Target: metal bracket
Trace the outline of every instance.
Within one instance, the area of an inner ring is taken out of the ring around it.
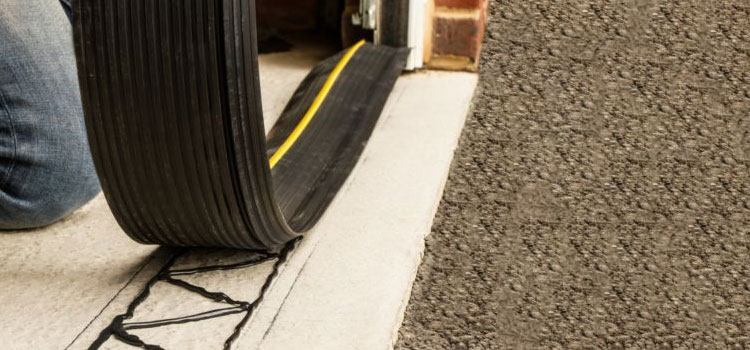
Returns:
[[[377,29],[377,6],[378,0],[360,0],[359,12],[352,14],[352,23],[365,29],[373,30]]]

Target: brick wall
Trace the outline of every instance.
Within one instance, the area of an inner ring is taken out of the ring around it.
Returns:
[[[425,56],[425,61],[428,67],[436,69],[465,70],[475,71],[478,65],[478,61],[485,29],[487,5],[487,0],[434,0],[434,8],[432,12],[432,28],[427,27],[428,35]]]

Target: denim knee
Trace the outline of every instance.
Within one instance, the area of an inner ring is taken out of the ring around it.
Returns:
[[[26,166],[27,170],[36,174],[31,175],[11,174],[4,186],[0,188],[0,229],[5,230],[27,229],[43,227],[54,223],[66,217],[95,197],[101,191],[98,179],[92,166],[88,154],[79,153],[77,154],[68,154],[60,158],[52,159],[43,157]],[[62,159],[68,161],[64,165]]]
[[[46,226],[65,217],[90,200],[99,192],[100,188],[89,150],[79,102],[48,104],[43,103],[11,105],[0,89],[0,229],[25,229]],[[23,115],[34,115],[32,123]]]
[[[0,65],[0,229],[25,229],[48,225],[66,216],[99,193],[99,184],[90,155],[82,112],[70,24],[59,2],[13,0],[4,3],[0,16]]]

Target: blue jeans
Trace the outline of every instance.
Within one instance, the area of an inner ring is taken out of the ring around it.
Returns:
[[[65,8],[67,0],[63,0],[63,7],[58,0],[0,0],[0,229],[24,229],[45,226],[65,217],[90,200],[101,190],[92,162],[86,135],[77,77],[71,28]]]

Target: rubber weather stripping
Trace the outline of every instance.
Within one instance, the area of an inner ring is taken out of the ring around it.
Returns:
[[[308,231],[320,218],[354,167],[405,64],[407,50],[361,42],[318,64],[300,84],[268,136],[265,132],[260,97],[255,1],[249,0],[80,0],[73,2],[76,55],[87,131],[94,161],[108,204],[123,230],[137,242],[178,247],[222,247],[274,251]]]
[[[151,279],[129,307],[105,328],[89,349],[98,349],[111,338],[145,349],[163,349],[138,338],[132,331],[194,322],[245,313],[224,347],[230,349],[304,232],[310,229],[322,215],[358,160],[400,72],[404,66],[408,51],[362,42],[318,64],[301,83],[269,134],[265,134],[260,97],[255,2],[251,0],[78,0],[73,2],[75,44],[82,98],[89,142],[99,178],[110,208],[125,232],[137,242],[179,247],[227,247],[256,251],[256,258],[237,264],[174,270],[174,264],[186,251],[180,248],[161,271]],[[130,321],[156,283],[169,283],[227,306],[216,310],[175,318],[138,322]],[[255,301],[244,301],[185,282],[178,277],[220,270],[249,268],[271,260],[275,263]]]

